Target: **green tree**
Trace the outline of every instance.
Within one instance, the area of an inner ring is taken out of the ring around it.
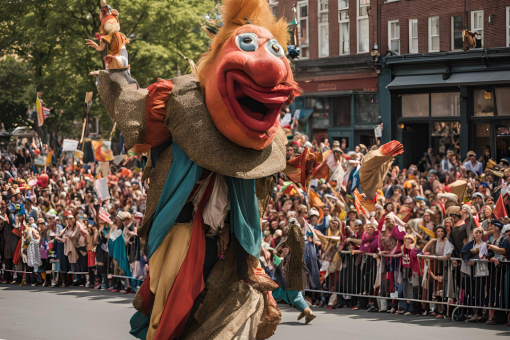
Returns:
[[[99,53],[85,45],[85,39],[94,39],[94,34],[99,31],[99,0],[39,0],[37,1],[13,1],[0,4],[0,57],[14,55],[28,64],[28,74],[33,74],[32,88],[26,88],[32,92],[35,101],[35,90],[43,92],[42,98],[46,106],[52,109],[50,117],[45,121],[43,128],[55,136],[76,138],[80,136],[84,115],[83,105],[86,91],[94,91],[95,99],[90,117],[99,117],[103,133],[106,138],[112,128],[112,123],[98,98],[95,84],[96,78],[88,75],[90,71],[103,69]],[[187,63],[177,52],[195,60],[208,49],[209,39],[205,33],[200,30],[192,32],[204,22],[204,15],[214,10],[217,4],[216,0],[112,0],[108,5],[118,10],[121,30],[131,41],[127,46],[130,56],[131,74],[145,88],[159,78],[170,78],[177,75],[178,70],[184,71],[188,68]]]
[[[18,60],[13,57],[8,57],[0,61],[0,121],[7,130],[12,129],[18,126],[31,125],[27,119],[27,110],[35,105],[36,99],[36,94],[32,71],[28,62],[24,60]]]

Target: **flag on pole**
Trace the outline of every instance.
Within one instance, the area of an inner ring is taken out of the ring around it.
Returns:
[[[44,122],[44,116],[43,107],[40,101],[39,96],[36,96],[36,109],[38,121],[38,126],[42,126]]]
[[[50,114],[50,109],[43,106],[42,108],[43,110],[44,119],[48,118]]]
[[[498,219],[500,219],[506,216],[508,216],[504,202],[504,194],[500,194],[500,195],[496,203],[496,206],[493,211],[494,216]]]

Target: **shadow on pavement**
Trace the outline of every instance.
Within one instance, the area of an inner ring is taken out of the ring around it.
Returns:
[[[54,288],[37,286],[33,287],[30,285],[26,285],[20,286],[16,284],[0,284],[0,292],[19,291],[25,291],[28,293],[51,293],[58,295],[73,296],[77,298],[86,298],[90,300],[98,300],[115,299],[107,302],[116,304],[131,303],[134,297],[134,294],[113,293],[107,290],[96,290],[88,288],[78,287],[67,287],[63,288],[57,287]]]

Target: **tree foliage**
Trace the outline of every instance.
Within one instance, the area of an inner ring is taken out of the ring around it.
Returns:
[[[11,93],[16,102],[25,104],[24,114],[28,106],[34,106],[36,91],[43,92],[42,97],[45,106],[52,109],[50,117],[46,120],[43,127],[49,132],[64,137],[79,137],[84,117],[83,103],[86,91],[94,91],[94,102],[91,113],[91,117],[99,117],[103,134],[109,134],[112,123],[97,96],[96,78],[88,75],[90,71],[99,70],[103,68],[99,53],[85,45],[85,39],[93,39],[100,26],[99,13],[99,0],[11,0],[0,3],[0,58],[16,56],[1,62],[16,63],[17,68],[26,67],[26,73],[16,81],[18,92]],[[141,87],[146,87],[160,78],[170,78],[176,76],[179,70],[184,73],[189,66],[179,53],[195,60],[208,49],[209,39],[205,33],[196,29],[203,23],[205,15],[214,10],[218,0],[111,0],[107,4],[118,10],[121,30],[131,41],[127,46],[130,56],[131,74],[139,83]],[[11,115],[22,115],[20,110],[2,106],[0,110]],[[28,97],[25,92],[32,93]]]

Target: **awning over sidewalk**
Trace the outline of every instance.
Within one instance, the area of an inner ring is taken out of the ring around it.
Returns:
[[[412,89],[419,88],[441,87],[462,86],[487,85],[510,84],[510,70],[502,70],[498,71],[471,72],[465,73],[454,73],[447,79],[443,81],[443,74],[408,76],[397,76],[391,83],[387,85],[387,89],[392,90]]]

